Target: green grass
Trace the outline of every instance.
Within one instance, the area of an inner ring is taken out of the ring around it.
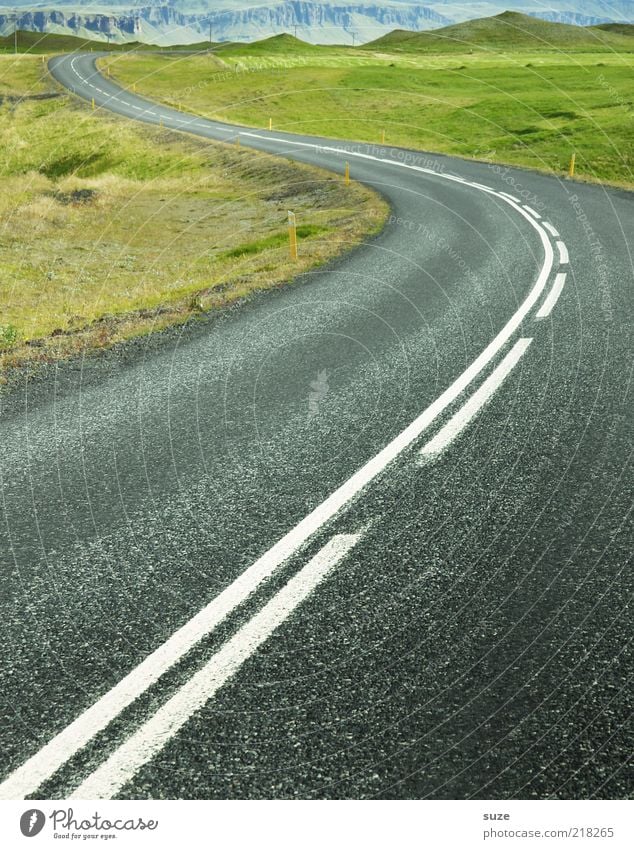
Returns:
[[[79,51],[98,51],[115,52],[160,50],[162,52],[203,51],[219,46],[215,43],[206,41],[187,45],[176,45],[158,48],[154,45],[145,44],[138,42],[130,42],[123,44],[111,43],[107,41],[90,40],[74,36],[51,33],[32,32],[19,30],[17,34],[17,52],[35,54],[35,55]],[[15,35],[0,36],[0,53],[14,53],[16,45]]]
[[[136,84],[137,90],[170,104],[226,121],[267,128],[270,117],[276,129],[378,143],[384,130],[388,144],[564,173],[572,153],[576,152],[579,177],[632,187],[634,123],[631,55],[605,48],[603,53],[513,50],[506,52],[467,54],[388,53],[348,48],[313,48],[302,53],[253,55],[253,50],[233,45],[230,62],[223,54],[191,57],[119,56],[108,59],[114,76],[125,85]]]
[[[187,320],[191,315],[221,306],[260,290],[283,284],[302,271],[326,261],[379,227],[388,209],[374,194],[357,184],[348,187],[328,173],[228,145],[210,143],[92,111],[55,87],[38,56],[0,57],[0,383],[3,367],[75,353]],[[294,209],[299,223],[299,262],[292,263],[287,252],[287,209]]]
[[[138,44],[124,45],[111,44],[107,42],[93,41],[78,37],[58,34],[23,31],[18,31],[17,45],[18,53],[44,54],[62,52],[72,52],[78,50],[94,50],[117,51],[124,49],[133,49]],[[0,52],[13,53],[15,49],[15,38],[13,33],[7,36],[0,37]]]
[[[283,33],[265,39],[246,44],[240,43],[229,43],[219,44],[214,52],[219,56],[225,57],[232,56],[271,56],[280,55],[284,57],[315,54],[323,52],[325,48],[302,41],[287,33]]]
[[[276,248],[285,245],[288,237],[286,233],[277,233],[266,238],[242,244],[224,253],[223,256],[229,258],[237,258],[247,256],[252,256],[266,251],[272,248]],[[326,228],[315,225],[302,225],[296,228],[297,238],[301,240],[318,234],[324,232]]]
[[[593,27],[594,30],[604,31],[610,33],[614,33],[624,35],[630,38],[634,38],[634,24],[607,23]]]
[[[548,22],[519,13],[508,11],[493,17],[477,19],[425,32],[395,31],[365,45],[363,49],[417,52],[453,52],[505,50],[560,50],[568,52],[572,50],[597,51],[602,52],[608,49],[619,51],[634,51],[634,44],[621,29],[584,27]]]

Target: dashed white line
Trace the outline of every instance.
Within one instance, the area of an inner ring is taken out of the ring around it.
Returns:
[[[541,319],[548,316],[557,302],[565,283],[566,277],[566,273],[558,273],[554,282],[553,286],[547,296],[542,306],[536,314],[536,319]]]
[[[523,208],[530,214],[535,218],[538,220],[541,220],[541,215],[536,211],[529,206],[527,205],[523,205]]]
[[[553,237],[558,238],[560,234],[559,233],[555,227],[549,222],[545,221],[543,221],[543,226],[550,232]]]
[[[541,226],[518,207],[518,209],[540,234],[545,254],[544,263],[533,287],[524,301],[506,324],[480,354],[435,401],[430,404],[416,419],[241,574],[235,580],[110,690],[0,784],[0,798],[21,798],[32,793],[64,763],[106,726],[204,637],[210,633],[286,560],[344,507],[422,434],[483,370],[519,327],[542,293],[550,275],[554,258],[552,246]]]
[[[437,455],[443,451],[459,434],[490,399],[523,355],[532,342],[532,338],[520,338],[499,364],[476,391],[458,411],[420,451],[421,455],[427,457]]]
[[[564,242],[560,240],[556,242],[559,253],[559,260],[560,264],[565,264],[569,263],[569,256],[567,248]]]
[[[256,614],[196,673],[147,721],[118,748],[68,798],[98,799],[111,798],[132,778],[138,770],[161,750],[195,712],[202,708],[291,614],[297,607],[358,542],[362,533],[335,536]]]
[[[113,688],[0,784],[0,798],[21,798],[33,792],[64,763],[118,715],[243,601],[286,560],[407,448],[464,390],[480,373],[512,336],[539,298],[549,278],[554,259],[553,248],[542,226],[517,205],[516,209],[538,231],[544,250],[544,263],[531,291],[515,313],[476,359],[456,378],[452,384],[405,429],[293,528],[195,616],[184,625]],[[418,166],[412,166],[373,156],[319,145],[276,138],[289,144],[327,150],[438,176],[438,172]],[[493,196],[499,194],[492,189],[476,184],[480,188]],[[240,131],[244,134],[265,139],[269,137]],[[222,128],[224,132],[236,132],[231,128]],[[515,204],[517,200],[505,195]]]
[[[550,245],[544,231],[539,223],[525,211],[519,200],[504,192],[500,192],[488,186],[474,181],[460,180],[453,175],[443,173],[426,167],[408,164],[395,160],[383,158],[373,155],[315,143],[292,140],[284,137],[263,135],[259,133],[242,130],[239,135],[296,146],[317,149],[321,151],[378,162],[394,167],[402,168],[428,174],[447,181],[461,182],[465,185],[483,191],[492,196],[500,197],[513,206],[539,233],[543,243]]]

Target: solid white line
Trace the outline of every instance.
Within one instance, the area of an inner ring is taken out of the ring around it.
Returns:
[[[321,151],[379,162],[394,167],[404,168],[433,176],[448,181],[461,182],[465,185],[482,191],[492,196],[498,197],[508,203],[528,221],[539,233],[547,255],[550,250],[552,254],[552,248],[541,225],[541,221],[537,222],[523,207],[518,199],[507,193],[498,191],[481,183],[465,180],[461,180],[453,175],[438,172],[432,169],[383,158],[373,155],[315,143],[302,142],[277,136],[259,134],[242,130],[241,135],[258,139],[314,149]]]
[[[406,428],[303,519],[200,611],[94,704],[0,784],[0,798],[21,798],[32,793],[64,763],[117,716],[236,608],[267,578],[318,530],[346,505],[428,428],[432,422],[449,406],[480,373],[519,327],[540,296],[548,280],[554,259],[551,243],[535,220],[523,213],[528,221],[540,232],[545,253],[545,261],[532,290],[517,311],[483,351],[457,379]]]
[[[569,261],[569,256],[567,248],[563,241],[557,241],[557,246],[559,253],[559,260],[561,264],[567,264]]]
[[[404,430],[329,496],[219,594],[128,674],[116,685],[3,781],[0,785],[0,798],[21,798],[32,793],[61,766],[187,653],[197,643],[208,634],[286,560],[296,552],[311,536],[344,507],[429,427],[432,422],[449,406],[480,373],[513,335],[541,295],[549,278],[554,259],[553,248],[543,228],[519,206],[512,205],[536,229],[542,242],[545,256],[543,265],[533,287],[524,301],[502,329],[462,374]],[[418,166],[411,166],[365,154],[345,152],[349,156],[353,155],[439,176],[437,172]],[[294,145],[324,149],[322,145],[283,140]]]
[[[532,215],[532,216],[538,220],[541,220],[541,215],[536,211],[527,205],[524,205],[523,208]]]
[[[148,720],[98,767],[69,797],[75,799],[104,799],[113,797],[135,774],[138,770],[161,750],[195,712],[202,708],[291,614],[359,540],[361,533],[335,536],[256,614],[195,674]]]
[[[557,302],[565,283],[566,277],[566,273],[558,273],[554,283],[542,306],[536,315],[537,320],[548,316]]]
[[[520,359],[532,342],[532,338],[520,338],[499,364],[478,389],[436,435],[421,449],[420,453],[425,456],[436,455],[443,451],[460,433],[492,396]]]
[[[559,233],[555,227],[549,222],[545,221],[543,221],[543,226],[556,238],[558,238],[560,234]]]

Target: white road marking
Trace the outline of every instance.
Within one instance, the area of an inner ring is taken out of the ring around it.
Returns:
[[[515,209],[523,215],[538,231],[545,246],[546,253],[552,250],[543,229],[533,216],[540,218],[535,211],[529,208],[523,208],[519,199],[508,193],[496,190],[475,181],[461,180],[452,175],[440,173],[431,169],[382,158],[367,154],[319,144],[296,141],[273,135],[264,135],[237,129],[237,134],[269,141],[276,141],[291,145],[311,148],[348,156],[376,161],[396,167],[402,167],[448,180],[458,180],[469,186],[476,188],[494,196],[500,197],[511,203]],[[82,81],[87,82],[74,67],[74,59],[71,63],[72,69]],[[182,120],[175,119],[177,123],[186,123]],[[234,130],[222,128],[226,133]]]
[[[519,201],[506,193],[498,191],[475,181],[461,180],[453,175],[443,173],[421,166],[412,165],[397,161],[355,151],[350,151],[343,148],[334,147],[321,144],[297,141],[278,136],[264,135],[243,130],[239,133],[244,136],[296,146],[310,148],[325,152],[330,152],[341,155],[379,162],[394,167],[402,168],[428,174],[447,181],[460,182],[470,187],[476,188],[493,196],[500,197],[508,203],[536,228],[540,234],[543,243],[548,241],[542,228],[524,209]]]
[[[559,238],[559,233],[555,227],[549,222],[545,221],[543,221],[543,225],[555,238]]]
[[[169,741],[196,711],[202,708],[290,615],[326,576],[331,569],[356,545],[362,533],[345,535],[336,535],[256,614],[196,673],[148,720],[118,748],[68,797],[75,799],[100,799],[111,798],[132,778],[141,766],[151,760]]]
[[[560,240],[556,242],[559,253],[559,258],[560,264],[567,264],[569,261],[569,256],[567,248],[563,241]]]
[[[179,660],[197,643],[208,634],[286,560],[420,436],[429,426],[464,390],[480,373],[512,336],[540,297],[549,278],[554,259],[553,248],[542,226],[511,200],[507,200],[538,231],[544,250],[544,262],[533,287],[524,301],[502,329],[461,375],[404,430],[312,511],[218,595],[110,690],[0,784],[0,798],[21,798],[32,793],[48,778]],[[277,138],[289,144],[321,149],[381,162],[441,177],[436,171],[360,153]],[[240,134],[266,139],[267,137],[240,131]],[[499,194],[491,189],[482,189],[493,195]]]
[[[511,202],[515,208],[529,220],[527,213],[535,219],[541,221],[541,217],[537,212],[527,205],[522,206],[518,198],[506,192],[498,191],[478,182],[466,180],[458,176],[439,173],[434,170],[360,153],[337,148],[310,143],[305,143],[278,137],[274,135],[264,135],[242,131],[243,135],[270,141],[276,141],[294,145],[320,149],[326,151],[349,156],[374,160],[391,165],[434,175],[452,181],[460,182]],[[196,119],[190,119],[187,123],[181,119],[174,119],[177,123],[201,126]],[[76,74],[83,82],[88,83],[79,73],[74,66],[74,59],[71,63],[71,67]],[[220,130],[224,132],[234,132],[233,128],[214,127],[214,130]],[[550,225],[546,224],[549,230],[555,229]],[[539,227],[538,231],[542,236],[543,232]]]
[[[523,208],[530,214],[535,218],[538,220],[541,220],[541,215],[536,211],[529,206],[527,205],[523,205]]]
[[[425,446],[419,452],[426,457],[437,455],[443,451],[461,432],[480,410],[490,399],[523,355],[532,342],[532,338],[520,338],[499,364],[476,391],[458,411]]]
[[[523,303],[490,343],[457,379],[406,428],[303,519],[192,618],[110,690],[0,784],[0,798],[21,798],[32,793],[64,763],[107,725],[243,602],[265,580],[312,536],[343,508],[428,428],[431,423],[446,409],[483,370],[519,327],[542,293],[550,274],[554,259],[552,246],[539,224],[523,212],[528,221],[540,232],[545,253],[544,264],[532,289]]]
[[[555,281],[542,306],[536,314],[536,319],[541,319],[548,316],[557,302],[565,283],[566,277],[566,273],[558,273],[556,277]]]

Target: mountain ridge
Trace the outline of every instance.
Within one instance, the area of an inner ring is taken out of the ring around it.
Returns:
[[[284,32],[289,32],[311,43],[358,44],[373,41],[397,29],[423,32],[501,13],[518,11],[543,20],[581,26],[606,24],[614,21],[621,26],[629,22],[628,9],[634,23],[634,4],[629,0],[574,0],[560,0],[557,10],[545,9],[535,0],[488,0],[471,3],[395,0],[384,2],[334,0],[330,3],[317,0],[260,0],[143,0],[141,5],[133,6],[124,0],[102,6],[79,0],[61,0],[50,5],[34,5],[26,0],[18,0],[10,7],[0,7],[0,35],[8,35],[17,25],[20,30],[75,36],[116,43],[138,41],[160,45],[187,44],[210,39],[216,41],[254,41]]]

